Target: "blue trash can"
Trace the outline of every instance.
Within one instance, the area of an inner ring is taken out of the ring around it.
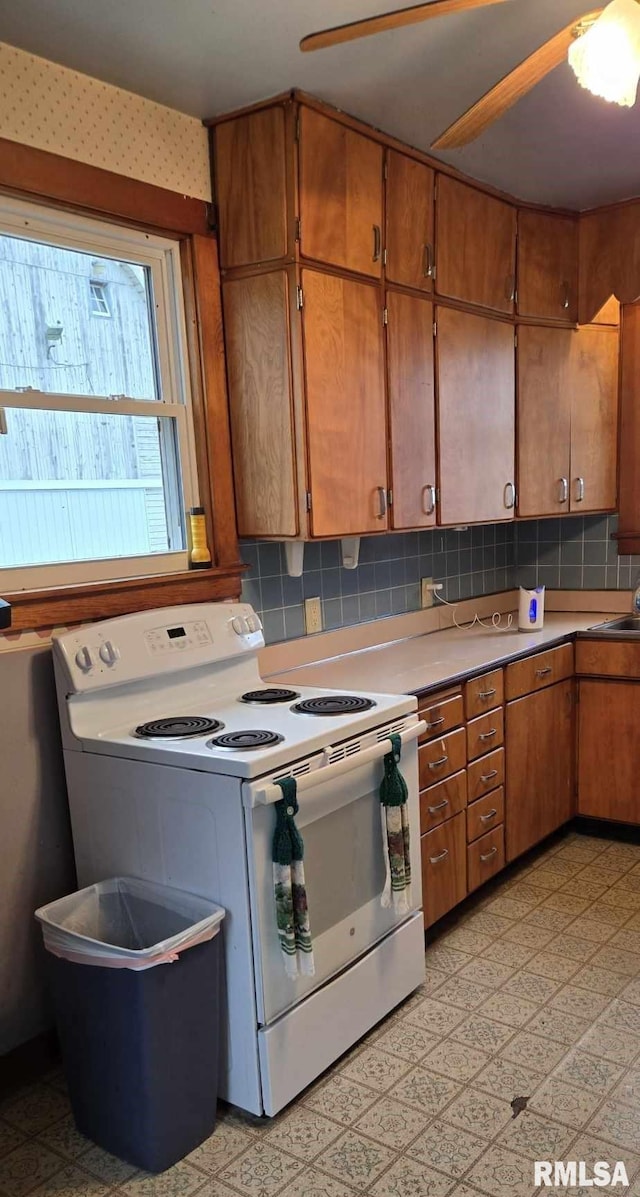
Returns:
[[[134,878],[115,878],[92,886],[37,910],[47,951],[56,1020],[73,1113],[80,1132],[111,1153],[149,1172],[164,1172],[207,1138],[215,1128],[220,1029],[221,927],[224,910],[203,898]]]

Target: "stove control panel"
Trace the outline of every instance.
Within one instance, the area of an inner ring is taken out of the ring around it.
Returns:
[[[147,651],[154,656],[167,654],[171,652],[178,653],[212,644],[211,634],[205,621],[196,621],[177,625],[154,628],[144,634]]]

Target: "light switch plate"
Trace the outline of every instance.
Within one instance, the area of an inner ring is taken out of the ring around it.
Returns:
[[[306,634],[311,634],[321,632],[323,627],[322,619],[321,601],[319,597],[313,597],[305,600],[304,606],[305,610],[305,628]]]
[[[433,578],[429,577],[421,578],[421,606],[423,609],[430,608],[434,605],[434,594],[433,590],[428,588],[433,586]]]

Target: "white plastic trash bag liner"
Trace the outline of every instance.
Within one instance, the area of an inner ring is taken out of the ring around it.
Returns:
[[[114,878],[100,882],[40,908],[34,912],[42,927],[45,947],[53,955],[81,964],[140,970],[177,961],[181,952],[213,938],[218,932],[224,913],[222,908],[207,900],[182,891],[135,878]]]

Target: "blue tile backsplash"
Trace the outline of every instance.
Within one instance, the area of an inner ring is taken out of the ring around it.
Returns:
[[[361,538],[359,565],[352,571],[341,567],[340,541],[314,542],[306,545],[302,578],[290,578],[287,573],[283,546],[276,542],[241,541],[242,558],[251,567],[243,582],[243,599],[254,606],[263,620],[267,644],[304,635],[304,598],[321,598],[324,629],[330,629],[420,608],[420,578],[429,577],[443,584],[442,596],[450,602],[524,585],[566,589],[630,589],[640,573],[640,557],[618,557],[611,535],[617,525],[617,517],[582,516],[471,527],[465,530],[437,529],[421,532],[397,533]]]

